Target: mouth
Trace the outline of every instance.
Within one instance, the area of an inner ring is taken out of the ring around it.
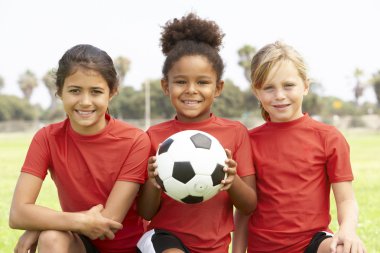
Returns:
[[[198,100],[182,100],[182,104],[183,103],[186,105],[193,106],[191,105],[196,105],[202,102]]]
[[[93,114],[96,110],[85,110],[87,111],[81,110],[75,110],[76,113],[82,117],[87,117]]]
[[[281,104],[277,105],[273,105],[274,108],[279,109],[288,108],[286,107],[290,106],[290,104]]]

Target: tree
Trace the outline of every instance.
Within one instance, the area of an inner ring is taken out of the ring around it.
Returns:
[[[363,83],[362,83],[360,79],[363,75],[364,74],[362,70],[358,68],[356,68],[354,72],[354,78],[355,76],[356,83],[353,90],[354,92],[355,101],[356,105],[359,105],[359,100],[362,95],[363,95],[364,89],[365,88]]]
[[[42,79],[45,86],[48,90],[49,94],[51,98],[51,103],[49,107],[49,110],[53,110],[56,108],[57,104],[56,90],[57,90],[56,86],[56,82],[55,73],[53,69],[50,69],[50,70],[46,72]]]
[[[234,85],[233,81],[226,79],[225,82],[223,91],[221,95],[217,97],[213,105],[212,111],[217,115],[221,117],[229,117],[227,118],[241,117],[244,111],[244,98],[243,93],[238,86]]]
[[[161,87],[161,83],[160,79],[155,79],[157,80],[151,80],[150,83],[150,96],[151,114],[151,118],[165,118],[163,119],[171,118],[175,115],[175,111],[171,104],[169,97],[164,95]],[[146,85],[142,84],[142,89],[144,93],[145,91],[145,86]]]
[[[249,84],[251,81],[251,77],[250,79],[251,73],[251,61],[256,52],[256,48],[249,45],[244,45],[243,47],[238,50],[239,60],[238,64],[243,68],[245,77]]]
[[[130,68],[130,60],[127,58],[122,56],[118,56],[114,61],[114,63],[115,67],[120,79],[120,83],[121,85],[124,84],[124,80],[126,75]]]
[[[239,61],[238,64],[243,68],[244,74],[245,77],[250,87],[251,81],[251,63],[252,59],[256,52],[256,48],[249,45],[244,45],[243,47],[238,50]],[[258,109],[258,101],[256,97],[252,94],[251,88],[249,88],[243,92],[243,94],[245,102],[245,111],[251,111],[257,109]]]
[[[27,120],[27,121],[36,119],[39,113],[39,107],[30,105],[28,101],[12,95],[0,95],[0,121],[17,120]]]
[[[122,119],[142,119],[144,116],[144,94],[140,91],[136,91],[133,87],[129,86],[124,86],[119,89],[119,92],[111,102],[110,105],[110,112],[114,117]]]
[[[308,113],[310,115],[318,115],[320,114],[322,109],[322,105],[321,101],[320,94],[322,90],[322,84],[314,81],[310,83],[309,91],[307,95],[306,97],[305,95],[302,105],[303,111]]]
[[[18,83],[24,95],[24,98],[28,101],[29,101],[35,87],[37,87],[38,83],[37,79],[34,73],[29,70],[28,70],[23,74],[21,75],[18,81]]]
[[[373,86],[377,101],[377,105],[380,109],[380,69],[377,73],[373,74],[372,80],[371,81],[373,85]]]

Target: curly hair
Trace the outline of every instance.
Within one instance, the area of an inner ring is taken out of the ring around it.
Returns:
[[[219,54],[219,51],[222,44],[222,40],[225,34],[220,29],[218,25],[213,21],[202,19],[193,13],[191,13],[179,19],[175,18],[169,21],[163,26],[163,30],[161,34],[160,43],[163,53],[166,57],[162,71],[164,78],[166,79],[169,71],[175,62],[176,62],[184,56],[199,55],[206,57],[212,65],[217,75],[217,81],[221,79],[224,69],[224,64]]]

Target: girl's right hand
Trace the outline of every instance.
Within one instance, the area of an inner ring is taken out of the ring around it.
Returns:
[[[84,224],[78,233],[80,233],[88,237],[93,240],[98,238],[102,239],[106,238],[110,239],[114,239],[115,234],[118,230],[122,229],[123,225],[122,224],[111,219],[105,218],[101,213],[104,209],[103,205],[99,204],[86,211],[81,214],[85,214]]]
[[[157,183],[156,178],[158,175],[157,167],[156,158],[155,156],[150,156],[148,160],[148,168],[147,166],[148,177],[151,182],[157,189],[161,189],[160,185]]]
[[[25,231],[20,237],[18,241],[14,250],[14,253],[35,253],[38,241],[39,235],[40,235],[40,231]]]

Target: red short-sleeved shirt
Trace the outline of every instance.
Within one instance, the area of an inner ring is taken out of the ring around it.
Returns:
[[[197,204],[184,204],[173,200],[164,193],[162,195],[161,206],[158,212],[153,218],[149,225],[149,229],[158,228],[168,230],[172,232],[181,239],[186,246],[194,253],[219,253],[228,252],[228,248],[230,243],[230,233],[233,229],[233,206],[226,192],[221,192],[211,199],[205,202]],[[232,151],[233,159],[238,163],[237,174],[242,177],[255,174],[254,170],[248,132],[244,125],[238,122],[220,118],[211,115],[210,118],[201,122],[191,123],[184,123],[177,120],[173,120],[153,126],[147,131],[152,143],[152,150],[151,154],[155,154],[157,149],[158,145],[171,135],[180,131],[187,130],[200,130],[209,133],[218,139],[223,147]]]
[[[250,131],[251,142],[256,173],[258,201],[257,207],[250,220],[249,231],[248,252],[303,252],[313,235],[318,231],[329,231],[328,226],[331,220],[329,212],[330,206],[329,200],[331,183],[353,180],[349,154],[349,146],[341,133],[332,126],[315,121],[307,115],[291,122],[277,123],[269,122]]]
[[[63,211],[72,212],[87,210],[97,204],[105,204],[108,197],[116,181],[124,181],[135,182],[140,184],[144,182],[148,156],[150,151],[150,140],[145,132],[126,123],[112,118],[107,115],[108,125],[98,135],[84,136],[74,132],[68,119],[62,122],[50,125],[39,130],[34,137],[30,146],[23,166],[22,171],[44,179],[48,170],[56,185],[61,206]],[[135,246],[143,231],[142,221],[137,214],[135,202],[131,207],[123,222],[123,229],[118,232],[114,240],[97,240],[93,241],[100,251],[112,253],[123,252],[135,252]]]

